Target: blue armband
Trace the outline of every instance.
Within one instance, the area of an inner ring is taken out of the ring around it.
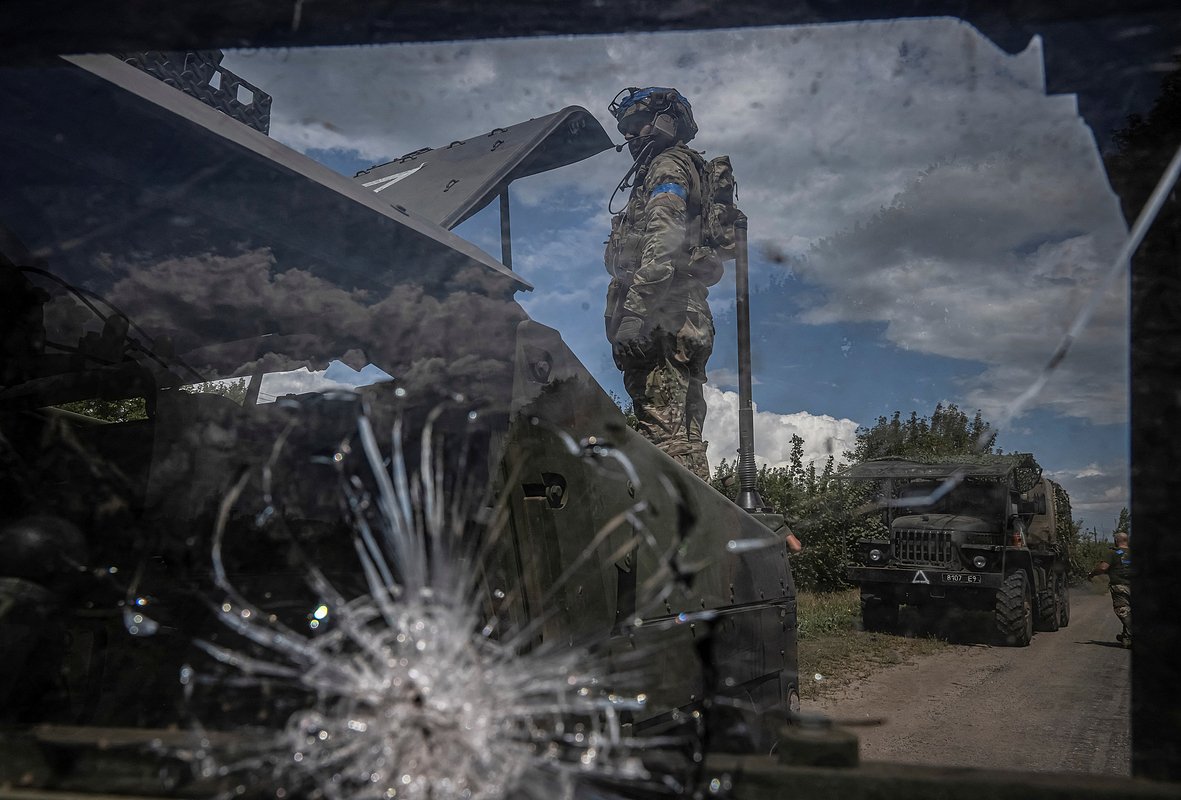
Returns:
[[[652,190],[651,198],[664,193],[670,193],[676,195],[682,199],[687,201],[687,193],[684,187],[675,183],[664,183],[657,186]]]

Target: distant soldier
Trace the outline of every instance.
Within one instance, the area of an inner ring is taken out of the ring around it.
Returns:
[[[1131,590],[1132,566],[1128,534],[1121,531],[1114,534],[1114,545],[1108,556],[1108,560],[1098,562],[1093,570],[1086,576],[1090,579],[1100,574],[1106,574],[1109,579],[1109,585],[1114,611],[1122,624],[1122,631],[1116,636],[1118,643],[1130,649],[1132,640],[1132,625]]]
[[[714,325],[708,302],[708,286],[719,282],[723,265],[710,248],[700,247],[704,157],[685,145],[698,133],[689,101],[673,88],[623,89],[609,107],[635,161],[618,189],[632,188],[626,207],[614,216],[605,257],[606,268],[612,277],[607,296],[606,332],[643,434],[663,451],[707,482],[710,477],[702,431],[706,410],[703,387],[714,338]]]

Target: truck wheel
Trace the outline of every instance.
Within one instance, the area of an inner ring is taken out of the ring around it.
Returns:
[[[1060,626],[1059,619],[1059,603],[1058,580],[1056,575],[1050,574],[1048,578],[1048,584],[1044,591],[1039,591],[1038,596],[1036,630],[1052,632],[1058,630]]]
[[[1001,641],[1010,646],[1027,646],[1032,638],[1033,626],[1033,608],[1032,595],[1026,573],[1019,570],[1006,576],[1001,588],[997,591],[995,605],[995,625]]]
[[[872,632],[891,632],[897,629],[899,608],[898,603],[871,594],[861,593],[861,611],[864,630]]]
[[[1070,598],[1066,579],[1065,575],[1059,575],[1057,579],[1059,626],[1061,628],[1065,628],[1069,625],[1070,619]]]

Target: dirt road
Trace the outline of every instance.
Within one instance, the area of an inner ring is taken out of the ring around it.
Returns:
[[[960,644],[911,664],[890,667],[827,698],[806,705],[804,711],[819,712],[838,720],[885,719],[880,727],[854,727],[860,739],[862,760],[952,766],[999,767],[1037,771],[1069,771],[1117,775],[1129,775],[1130,653],[1113,643],[1119,628],[1107,595],[1079,590],[1073,593],[1071,626],[1060,631],[1037,633],[1028,648],[1012,648]]]

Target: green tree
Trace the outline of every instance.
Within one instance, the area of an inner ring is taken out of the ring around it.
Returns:
[[[945,407],[941,403],[936,405],[930,417],[920,416],[913,411],[904,423],[900,412],[896,412],[890,417],[881,416],[872,427],[862,427],[857,431],[855,448],[850,454],[850,460],[856,462],[885,457],[914,458],[931,458],[994,453],[996,434],[978,410],[971,419],[953,403]]]
[[[790,474],[793,481],[797,482],[802,480],[804,475],[803,456],[804,445],[805,443],[804,439],[797,434],[793,434],[791,438],[791,447],[789,459],[790,467]]]
[[[817,592],[836,591],[847,587],[844,575],[849,540],[863,535],[878,526],[877,519],[868,519],[858,511],[869,499],[864,486],[834,480],[839,466],[833,456],[828,458],[822,472],[817,474],[815,462],[803,466],[804,439],[794,436],[788,465],[780,467],[764,466],[758,470],[756,482],[761,496],[770,507],[785,516],[791,529],[805,544],[804,552],[792,556],[791,563],[796,586],[801,590]],[[739,489],[735,462],[724,460],[715,469],[712,486],[734,500]]]
[[[757,471],[756,480],[760,495],[767,504],[781,513],[786,509],[793,508],[803,501],[803,493],[791,470],[785,467],[769,467],[765,465]],[[736,500],[739,489],[737,471],[737,461],[723,459],[715,469],[710,485],[732,500]]]
[[[1103,548],[1097,542],[1097,531],[1084,531],[1081,524],[1073,521],[1070,496],[1058,482],[1050,481],[1054,494],[1054,507],[1056,514],[1056,529],[1058,533],[1058,543],[1066,555],[1068,564],[1067,579],[1072,586],[1081,583],[1094,564],[1101,556]]]
[[[91,399],[58,404],[58,408],[108,422],[119,423],[147,418],[146,403],[145,398],[140,397],[119,400]]]
[[[113,400],[96,398],[59,404],[58,408],[108,422],[119,423],[147,418],[146,398],[141,397]],[[235,380],[224,380],[212,381],[181,387],[182,391],[194,394],[215,394],[224,396],[240,405],[244,403],[248,388],[248,381],[245,377]]]
[[[1123,507],[1120,512],[1118,520],[1113,532],[1116,533],[1130,533],[1131,526],[1129,509],[1127,507]]]
[[[225,380],[209,381],[182,387],[183,391],[193,394],[214,394],[226,397],[240,406],[244,403],[248,388],[248,382],[246,378],[241,378],[236,380]]]
[[[612,401],[618,406],[625,417],[626,424],[633,430],[639,431],[639,427],[638,418],[634,410],[634,406],[630,398],[622,398],[613,392],[609,392]]]

